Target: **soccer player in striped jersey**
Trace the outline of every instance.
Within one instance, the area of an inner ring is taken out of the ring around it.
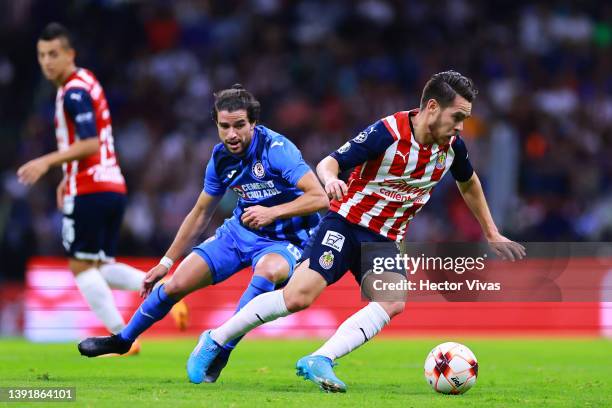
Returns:
[[[399,242],[403,240],[410,221],[429,199],[432,189],[448,171],[452,174],[466,203],[481,225],[484,235],[495,252],[504,258],[515,259],[524,257],[524,248],[499,233],[490,214],[480,182],[469,161],[466,147],[459,135],[465,120],[470,116],[476,91],[471,80],[453,70],[434,75],[425,85],[419,109],[395,113],[376,122],[320,162],[316,171],[332,200],[330,212],[323,218],[319,228],[305,249],[303,259],[292,279],[284,289],[265,294],[255,299],[217,329],[203,333],[203,346],[195,350],[188,364],[206,373],[211,363],[226,343],[262,324],[309,307],[325,288],[338,280],[350,269],[357,281],[361,283],[361,242]],[[346,392],[346,386],[333,372],[333,361],[347,354],[373,337],[396,315],[403,311],[405,302],[371,302],[344,322],[324,345],[312,354],[297,361],[298,374],[314,382],[327,392]],[[347,185],[338,178],[338,172],[355,167]],[[191,379],[195,369],[187,371]]]
[[[184,220],[172,244],[158,265],[149,271],[145,280],[144,292],[150,293],[125,329],[115,336],[86,339],[78,345],[82,354],[92,356],[113,352],[124,353],[142,332],[164,316],[175,302],[197,289],[221,282],[247,266],[253,266],[253,278],[239,302],[238,309],[260,294],[274,290],[277,285],[285,283],[301,256],[303,248],[320,219],[316,211],[329,207],[328,198],[314,173],[305,162],[296,146],[285,137],[264,126],[257,124],[261,105],[248,91],[238,84],[216,94],[213,115],[221,142],[215,146],[205,172],[204,187],[194,207]],[[240,196],[232,217],[226,220],[213,236],[194,248],[190,255],[185,258],[167,283],[152,288],[158,280],[165,276],[175,260],[179,258],[207,225],[217,205],[229,187]],[[195,376],[192,380],[197,383],[216,381],[238,339],[227,343],[207,376]]]
[[[110,288],[139,291],[146,273],[127,265],[115,262],[114,257],[126,200],[126,185],[115,155],[110,112],[102,87],[91,71],[75,66],[75,51],[72,46],[68,29],[57,23],[50,23],[45,27],[37,43],[38,60],[45,77],[57,87],[55,103],[55,128],[58,150],[30,161],[20,167],[17,172],[19,180],[26,185],[32,185],[52,167],[61,165],[64,176],[57,189],[57,207],[63,214],[62,239],[64,248],[69,258],[69,267],[75,277],[76,284],[91,309],[111,333],[117,333],[126,326],[114,302]],[[182,308],[175,316],[177,323],[184,326],[186,309]],[[137,353],[140,347],[136,342],[130,353]]]

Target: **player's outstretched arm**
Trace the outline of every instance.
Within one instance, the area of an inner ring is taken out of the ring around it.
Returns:
[[[338,161],[334,158],[330,156],[326,156],[316,167],[317,174],[322,183],[329,198],[338,200],[342,200],[343,196],[347,194],[348,189],[344,181],[340,180],[338,176],[340,169]]]
[[[315,174],[311,171],[309,171],[300,178],[296,185],[304,193],[293,201],[272,207],[254,206],[246,208],[241,218],[242,223],[250,228],[260,228],[270,224],[277,219],[292,218],[290,217],[308,215],[320,210],[329,208],[329,201]]]
[[[154,267],[146,274],[141,292],[141,296],[147,295],[152,289],[157,281],[163,278],[168,272],[173,262],[180,257],[193,242],[204,230],[208,224],[215,210],[223,195],[215,196],[209,194],[204,191],[200,194],[194,207],[185,218],[180,227],[171,245],[165,254],[164,261]]]
[[[27,162],[18,169],[17,174],[19,181],[26,185],[32,185],[52,167],[57,166],[70,161],[83,159],[96,153],[99,149],[99,139],[96,137],[75,141],[68,149],[63,151],[55,151]]]
[[[525,248],[518,243],[512,241],[500,234],[494,222],[485,198],[483,189],[479,179],[474,171],[472,175],[466,182],[457,182],[458,187],[461,194],[468,207],[480,224],[486,239],[497,255],[509,260],[522,259],[525,255]]]

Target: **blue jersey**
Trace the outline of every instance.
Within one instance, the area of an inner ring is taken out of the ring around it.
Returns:
[[[232,219],[251,231],[263,237],[278,241],[287,241],[301,248],[305,245],[313,228],[318,224],[320,218],[318,213],[278,220],[267,226],[257,229],[250,229],[241,223],[240,218],[247,207],[257,205],[269,207],[293,201],[304,193],[295,185],[310,169],[303,159],[301,153],[293,143],[285,137],[261,125],[255,127],[252,140],[245,156],[237,156],[228,152],[222,142],[214,147],[211,159],[207,166],[204,181],[204,192],[214,196],[223,195],[228,187],[237,193],[239,197]]]

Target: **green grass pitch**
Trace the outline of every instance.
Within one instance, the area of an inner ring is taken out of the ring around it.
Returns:
[[[178,407],[187,406],[225,407],[366,407],[521,407],[564,406],[601,407],[612,406],[612,341],[596,339],[393,339],[384,338],[375,340],[340,360],[336,372],[349,386],[347,394],[324,394],[313,384],[295,376],[294,364],[298,358],[315,350],[322,342],[311,340],[245,340],[235,352],[217,384],[192,385],[186,380],[185,362],[196,340],[144,340],[140,356],[87,359],[79,355],[75,344],[32,344],[22,340],[0,340],[0,387],[43,387],[76,386],[76,403],[51,403],[53,407],[66,406],[95,406],[129,407],[142,406]],[[447,340],[462,342],[473,350],[479,361],[479,376],[476,385],[466,394],[459,396],[447,396],[434,393],[425,382],[422,367],[427,353],[437,344]],[[29,403],[36,408],[42,403]]]

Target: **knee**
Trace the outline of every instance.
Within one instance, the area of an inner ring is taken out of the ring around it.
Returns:
[[[312,297],[305,293],[301,292],[295,292],[284,290],[283,293],[286,306],[289,312],[294,313],[307,308],[311,305],[313,301]]]
[[[175,279],[175,275],[163,284],[163,290],[166,295],[177,301],[181,299],[189,293],[189,289],[186,284],[179,279]]]
[[[259,259],[254,268],[254,274],[261,276],[274,283],[282,283],[287,279],[290,270],[290,266],[286,259],[281,255],[277,253],[268,253]]]
[[[196,254],[192,253],[180,263],[177,269],[164,285],[164,292],[173,299],[178,301],[197,289],[205,287],[212,284],[212,277],[208,266],[203,259]]]
[[[397,315],[398,315],[404,311],[405,306],[405,302],[386,302],[381,304],[381,305],[385,311],[386,311],[390,318],[392,318]]]
[[[281,283],[286,280],[288,275],[287,272],[278,268],[259,268],[255,271],[255,275],[261,276],[271,282],[277,283]]]
[[[69,268],[73,274],[75,276],[82,272],[83,272],[96,266],[96,262],[92,261],[81,260],[74,258],[70,258],[69,261]]]

